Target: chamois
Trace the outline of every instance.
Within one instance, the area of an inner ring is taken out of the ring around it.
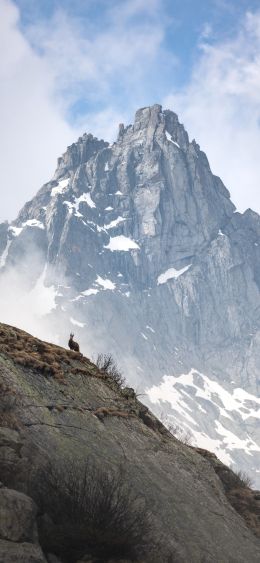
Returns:
[[[72,332],[70,335],[70,338],[68,342],[68,345],[71,350],[78,352],[80,352],[79,345],[78,343],[73,340],[74,336],[74,335]]]

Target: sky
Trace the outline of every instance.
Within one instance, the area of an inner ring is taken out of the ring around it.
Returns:
[[[232,200],[241,212],[249,207],[260,212],[260,171],[260,0],[15,0],[0,0],[0,180],[0,221],[14,219],[20,209],[54,173],[57,159],[82,133],[89,132],[108,141],[116,139],[119,122],[132,123],[137,108],[157,103],[176,112],[189,134],[191,140],[195,138],[207,155],[214,174],[220,176],[231,193]]]

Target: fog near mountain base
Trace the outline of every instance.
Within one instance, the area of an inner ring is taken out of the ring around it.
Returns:
[[[0,274],[0,322],[20,328],[38,338],[62,346],[66,348],[70,332],[75,333],[75,340],[79,342],[81,352],[95,363],[99,354],[111,354],[126,378],[126,384],[134,385],[137,391],[141,389],[140,384],[137,390],[138,371],[137,362],[130,354],[120,354],[120,344],[113,342],[113,335],[104,330],[103,323],[93,325],[91,307],[83,323],[79,319],[82,306],[78,306],[70,300],[69,296],[64,297],[64,292],[73,291],[66,276],[55,276],[54,270],[48,264],[48,271],[41,253],[31,246],[30,253],[30,265],[24,260],[20,265],[8,266]],[[102,311],[102,304],[99,309]]]
[[[26,268],[24,264],[17,266],[10,266],[5,269],[0,276],[0,318],[1,322],[18,327],[42,339],[48,340],[57,343],[59,339],[58,332],[54,328],[48,315],[56,306],[55,300],[56,292],[54,285],[45,285],[44,280],[46,273],[46,268],[43,263],[41,254],[36,252],[30,253],[30,266]]]

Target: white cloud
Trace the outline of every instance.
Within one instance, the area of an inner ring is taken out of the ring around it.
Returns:
[[[130,100],[136,110],[137,98],[147,96],[147,79],[154,84],[154,70],[160,67],[162,75],[162,59],[165,53],[163,46],[167,21],[163,16],[158,17],[159,10],[162,6],[162,0],[153,0],[147,3],[142,0],[128,0],[123,3],[119,2],[104,6],[98,25],[89,19],[82,20],[74,16],[69,15],[64,9],[58,9],[50,21],[40,20],[27,29],[26,33],[31,43],[42,52],[56,79],[57,92],[62,94],[64,99],[71,104],[81,97],[89,103],[101,103],[101,107],[115,108],[118,103],[122,106]],[[168,62],[167,72],[176,62],[175,56],[170,56]],[[125,94],[122,100],[123,89]]]
[[[118,127],[119,123],[127,123],[129,119],[129,114],[127,110],[121,111],[108,105],[108,107],[102,110],[84,115],[80,117],[76,120],[77,129],[83,131],[87,128],[87,131],[92,133],[100,139],[104,139],[106,141],[111,141],[116,139],[118,132]]]
[[[74,135],[57,108],[53,100],[54,77],[43,59],[33,51],[18,29],[19,13],[13,3],[8,0],[0,0],[0,48],[2,55],[0,61],[0,79],[1,83],[0,98],[0,120],[1,124],[0,143],[1,163],[0,167],[1,189],[1,220],[13,217],[21,207],[53,174],[59,154],[64,151],[68,143],[74,141]]]
[[[234,38],[210,45],[205,42],[201,44],[202,54],[194,69],[191,80],[187,87],[181,90],[173,92],[164,99],[164,104],[174,109],[184,123],[190,135],[196,138],[203,150],[207,153],[213,172],[221,177],[231,193],[232,199],[241,212],[250,207],[256,210],[260,211],[260,161],[259,157],[260,135],[260,103],[259,99],[260,83],[260,12],[247,14],[239,31]]]

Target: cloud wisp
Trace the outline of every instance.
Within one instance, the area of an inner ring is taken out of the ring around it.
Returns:
[[[201,44],[201,56],[194,70],[189,84],[183,89],[174,91],[164,98],[164,104],[175,109],[191,135],[195,137],[207,153],[214,173],[220,176],[230,191],[234,202],[240,212],[250,207],[259,212],[260,206],[259,184],[260,180],[260,161],[258,156],[260,143],[260,103],[259,99],[260,83],[260,12],[252,13],[248,11],[236,36],[213,44],[204,40]]]
[[[102,3],[103,8],[101,16],[98,22],[73,16],[61,8],[55,11],[50,21],[41,20],[27,28],[26,36],[35,49],[40,52],[55,76],[56,94],[65,106],[67,120],[82,125],[91,119],[94,113],[102,114],[108,112],[129,118],[133,111],[140,105],[146,105],[163,94],[165,81],[170,85],[169,73],[177,67],[177,58],[165,48],[164,41],[169,21],[164,14],[163,0],[153,0],[148,4],[142,0],[126,0],[123,4],[116,2],[110,4]],[[155,80],[155,75],[160,75],[160,81]]]
[[[0,141],[1,163],[0,167],[1,187],[1,200],[0,221],[14,216],[21,207],[53,173],[57,157],[64,149],[68,143],[73,141],[73,133],[53,100],[54,86],[54,79],[51,71],[46,62],[36,54],[18,29],[19,13],[16,7],[7,0],[0,0],[0,9],[3,16],[0,21],[0,41],[1,51],[4,55],[0,62],[0,78],[1,82],[0,101],[0,116],[1,126]]]

